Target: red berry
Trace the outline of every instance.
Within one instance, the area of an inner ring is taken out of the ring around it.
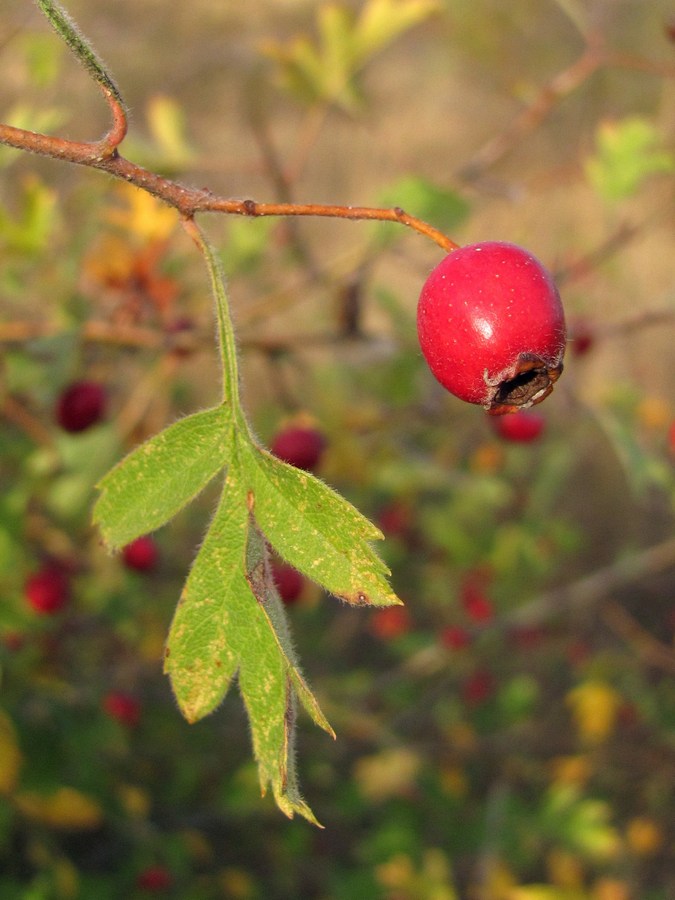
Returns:
[[[164,867],[159,865],[151,866],[140,872],[136,880],[137,887],[141,890],[151,893],[164,891],[170,888],[173,883],[173,878],[170,872]]]
[[[157,546],[153,538],[147,534],[136,539],[122,549],[122,557],[124,564],[127,568],[142,572],[147,572],[153,570],[158,562],[159,554]]]
[[[489,699],[494,693],[496,689],[496,682],[494,676],[488,670],[478,670],[471,675],[463,684],[461,690],[462,698],[467,705],[475,706],[483,703]]]
[[[82,432],[101,420],[105,411],[106,403],[106,393],[104,387],[99,383],[88,381],[79,381],[72,384],[62,392],[58,400],[56,410],[56,418],[59,425],[68,432]]]
[[[27,578],[24,587],[24,592],[27,602],[36,612],[46,615],[52,615],[57,613],[67,604],[70,594],[70,589],[68,576],[62,567],[55,563],[49,563]]]
[[[104,697],[102,705],[105,712],[108,716],[129,727],[134,727],[139,724],[140,719],[141,709],[139,701],[132,695],[119,691],[112,691]]]
[[[300,572],[290,565],[277,560],[273,560],[272,565],[272,574],[281,600],[287,605],[293,605],[298,599],[304,586],[304,579]]]
[[[390,640],[401,636],[410,631],[412,623],[410,616],[405,607],[401,606],[393,606],[377,610],[373,615],[370,624],[371,629],[374,635],[379,638],[385,640]]]
[[[525,651],[534,649],[540,646],[546,638],[546,633],[543,627],[536,625],[523,625],[515,628],[509,634],[510,639],[517,648]]]
[[[417,323],[420,346],[434,376],[451,393],[468,402],[482,405],[494,415],[526,408],[543,400],[551,391],[562,370],[566,339],[564,315],[559,295],[550,275],[537,259],[524,249],[506,242],[485,242],[460,248],[448,254],[433,271],[423,286],[418,306]]]
[[[456,650],[463,649],[469,645],[471,641],[471,637],[465,629],[458,626],[448,626],[440,632],[440,641],[443,646],[451,650]]]
[[[578,319],[570,326],[570,349],[575,356],[583,356],[590,352],[594,347],[596,340],[596,336],[595,329],[591,323],[583,319]]]
[[[377,518],[377,523],[385,536],[390,537],[406,538],[411,532],[412,521],[411,508],[406,504],[397,500],[393,500],[381,509]]]
[[[277,433],[272,443],[271,452],[280,459],[298,468],[311,472],[317,468],[326,445],[325,436],[315,428],[298,426],[290,426]]]
[[[471,572],[463,581],[460,588],[460,603],[467,616],[474,622],[488,622],[494,617],[494,610],[492,602],[486,594],[487,576],[484,572]]]
[[[545,427],[545,420],[543,416],[535,412],[529,411],[521,411],[510,415],[495,417],[492,421],[494,429],[498,436],[507,441],[517,443],[528,443],[536,441],[541,435]]]

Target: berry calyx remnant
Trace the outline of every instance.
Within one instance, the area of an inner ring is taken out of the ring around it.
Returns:
[[[492,241],[464,246],[448,254],[432,272],[422,288],[417,313],[417,327],[421,349],[434,376],[451,393],[467,402],[479,404],[494,415],[526,409],[546,398],[562,372],[566,338],[564,313],[558,292],[550,274],[531,253],[512,243]]]

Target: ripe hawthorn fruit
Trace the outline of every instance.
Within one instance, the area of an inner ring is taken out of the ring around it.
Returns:
[[[536,441],[542,434],[545,428],[545,418],[536,412],[526,410],[507,416],[501,416],[493,419],[494,430],[499,437],[506,441],[514,443],[530,443]]]
[[[139,873],[136,880],[136,885],[139,890],[150,893],[159,893],[169,890],[173,884],[173,876],[164,866],[158,865],[154,865],[148,867]]]
[[[460,589],[460,603],[469,620],[479,623],[486,623],[494,617],[494,606],[487,594],[488,576],[480,571],[470,573],[463,579]]]
[[[489,670],[483,669],[479,669],[469,676],[464,682],[461,687],[461,696],[467,706],[477,706],[482,704],[488,700],[495,694],[497,685],[495,677]]]
[[[668,432],[668,442],[670,454],[675,458],[675,421],[670,426]]]
[[[371,632],[378,638],[386,641],[395,639],[406,634],[411,631],[412,625],[412,620],[407,610],[404,606],[392,606],[379,609],[374,612],[371,619],[370,626]]]
[[[531,253],[511,243],[493,241],[467,245],[449,253],[431,273],[421,291],[417,314],[418,337],[423,354],[434,376],[450,393],[468,402],[481,405],[492,414],[497,415],[527,408],[545,399],[562,372],[566,338],[564,313],[558,292],[550,274]]]
[[[157,545],[153,538],[149,535],[145,535],[136,539],[127,545],[122,549],[122,559],[125,566],[130,569],[140,572],[147,572],[151,571],[156,567],[159,556]]]
[[[59,425],[66,431],[74,433],[83,431],[100,421],[105,412],[107,400],[105,388],[101,384],[91,381],[77,381],[65,388],[58,399],[56,407],[56,419]]]
[[[279,560],[275,559],[271,565],[272,573],[279,596],[283,603],[289,606],[294,604],[301,595],[305,581],[301,573],[296,569],[290,565]]]
[[[467,630],[459,626],[447,626],[440,632],[440,643],[446,648],[452,650],[458,650],[463,649],[469,646],[471,642],[471,636]]]
[[[68,603],[70,596],[70,587],[68,575],[62,566],[56,563],[46,563],[43,567],[26,578],[24,586],[24,596],[29,605],[38,613],[44,615],[53,615],[59,612]]]
[[[137,698],[130,694],[120,691],[110,691],[103,699],[102,705],[103,709],[108,716],[129,727],[136,727],[140,721],[141,707]]]
[[[317,468],[326,445],[326,438],[317,428],[302,426],[288,426],[277,433],[272,442],[271,451],[278,458],[298,468],[311,472]]]

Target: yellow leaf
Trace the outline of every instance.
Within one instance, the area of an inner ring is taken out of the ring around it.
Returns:
[[[567,693],[566,702],[572,713],[579,736],[590,743],[600,743],[611,734],[614,728],[617,713],[622,701],[621,696],[610,686],[604,682],[597,680],[588,680]]]
[[[103,820],[103,812],[97,802],[74,788],[64,786],[57,789],[50,794],[43,794],[33,791],[25,791],[15,796],[14,803],[19,812],[29,819],[59,830],[90,830],[99,827]]]
[[[546,856],[546,866],[550,881],[557,886],[568,889],[582,889],[584,882],[584,869],[578,857],[571,853],[559,848],[553,848]]]
[[[631,900],[633,895],[629,886],[624,882],[614,878],[600,878],[594,885],[592,895],[593,900]]]
[[[441,9],[441,4],[436,0],[368,0],[360,14],[355,30],[354,43],[355,57],[362,62],[391,43],[399,36]]]
[[[414,878],[415,870],[411,859],[407,854],[401,853],[395,855],[385,862],[378,865],[375,870],[377,880],[380,884],[389,889],[394,890],[399,890],[406,887]]]
[[[580,786],[586,784],[593,773],[593,766],[590,758],[586,755],[579,755],[561,756],[553,759],[550,764],[551,777],[554,784]]]
[[[123,184],[119,187],[118,192],[124,204],[122,208],[108,210],[107,219],[144,242],[160,241],[169,237],[176,227],[178,220],[177,212],[145,191],[130,185]]]
[[[125,812],[132,818],[142,820],[147,818],[149,814],[151,806],[151,797],[147,791],[135,785],[127,784],[120,784],[117,789],[117,794],[121,805]]]
[[[663,845],[664,837],[662,830],[657,822],[647,816],[641,816],[630,819],[626,831],[626,839],[629,846],[634,853],[640,856],[650,856],[656,854]]]
[[[373,801],[381,801],[393,796],[406,794],[413,785],[420,766],[420,760],[417,754],[405,748],[398,748],[384,751],[374,755],[360,759],[355,765],[354,776],[363,795]]]
[[[0,710],[0,794],[9,794],[15,789],[18,779],[22,762],[22,757],[15,728],[11,720],[4,711]]]

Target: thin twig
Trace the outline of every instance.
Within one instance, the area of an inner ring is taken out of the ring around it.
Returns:
[[[637,582],[650,575],[675,567],[675,538],[670,538],[645,550],[621,558],[609,565],[571,584],[560,587],[544,594],[513,612],[508,618],[508,624],[518,626],[541,624],[558,615],[591,609],[620,589]]]
[[[230,199],[213,195],[210,191],[189,188],[137,165],[119,155],[113,144],[125,130],[125,120],[119,119],[104,139],[95,143],[74,142],[25,130],[0,123],[0,143],[22,150],[100,170],[144,190],[173,207],[186,219],[191,219],[198,212],[218,212],[251,217],[274,216],[300,216],[327,217],[354,220],[368,220],[387,221],[404,225],[429,238],[447,252],[459,248],[457,244],[437,229],[397,207],[386,209],[369,207],[322,204],[263,203],[248,199]],[[121,108],[115,106],[116,111],[121,112]]]
[[[632,647],[635,651],[647,664],[675,674],[675,651],[655,638],[647,631],[620,605],[614,602],[606,602],[601,608],[601,615],[608,626]]]

